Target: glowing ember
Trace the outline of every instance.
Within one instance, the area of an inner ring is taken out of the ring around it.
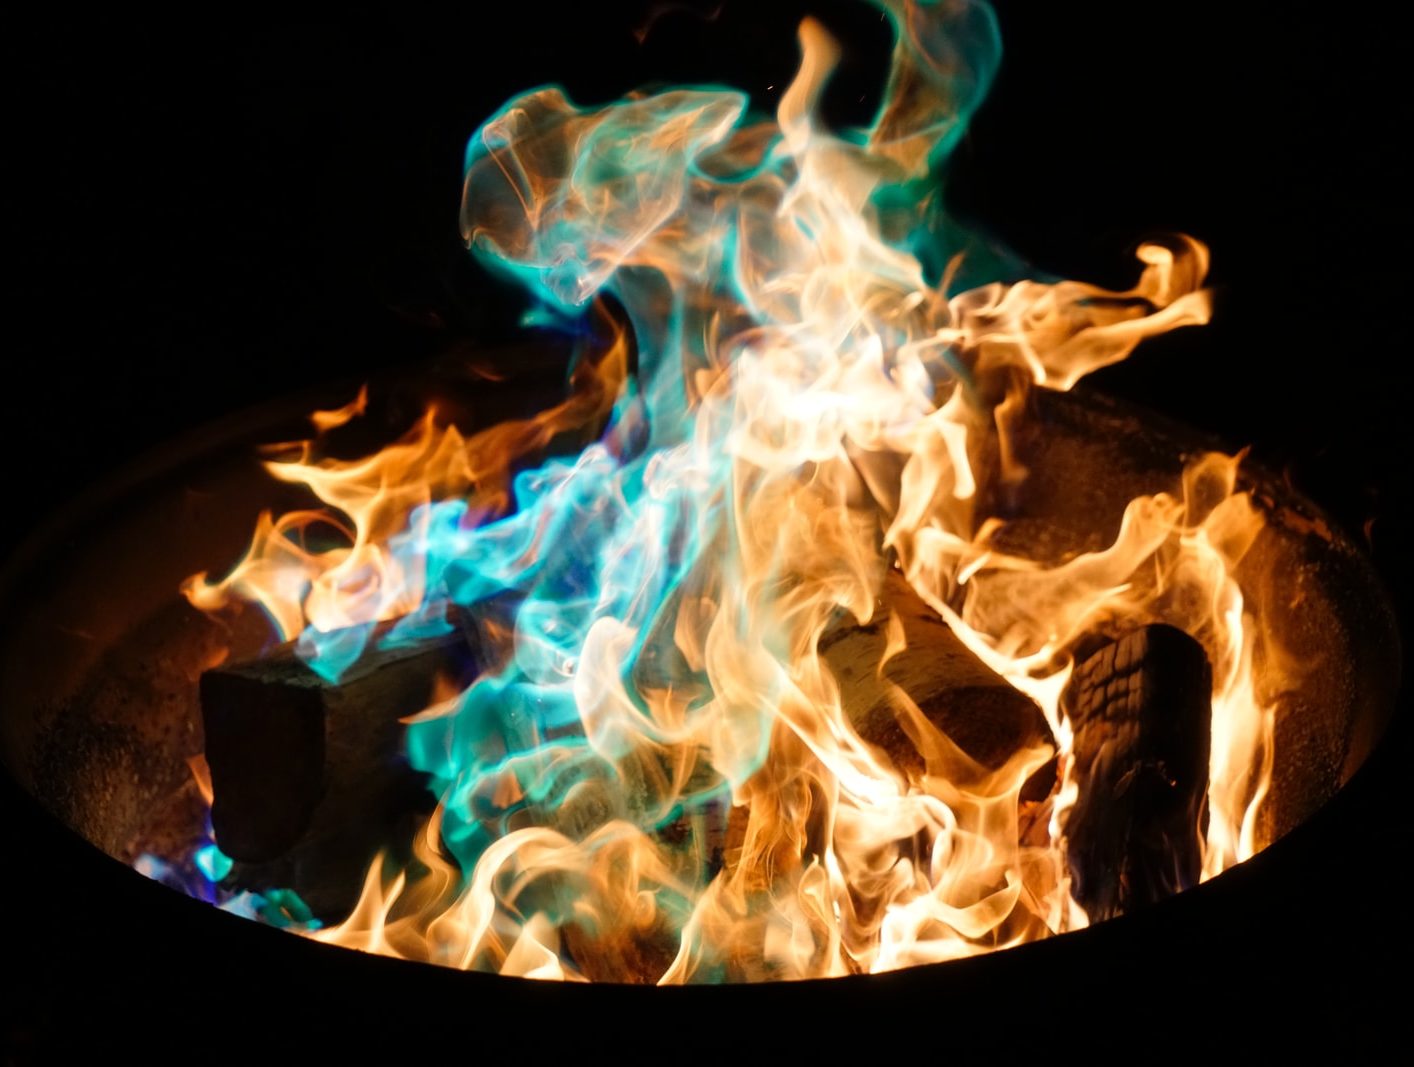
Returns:
[[[1028,485],[1014,445],[1034,389],[1067,389],[1088,372],[1124,358],[1142,338],[1207,319],[1206,248],[1187,237],[1141,247],[1138,284],[1118,293],[1075,282],[995,284],[953,292],[962,264],[942,242],[936,175],[986,91],[999,57],[994,18],[981,2],[890,3],[899,38],[883,107],[871,128],[848,136],[819,128],[813,110],[835,59],[835,45],[817,23],[801,25],[802,66],[772,121],[748,122],[740,93],[685,88],[581,110],[552,87],[513,100],[475,135],[468,150],[462,223],[472,253],[522,282],[560,315],[582,315],[608,293],[626,310],[632,333],[572,370],[567,398],[536,417],[465,436],[430,413],[400,442],[357,463],[321,459],[317,442],[270,473],[311,487],[328,509],[262,519],[247,557],[222,581],[195,576],[184,591],[203,610],[254,600],[322,676],[336,680],[361,655],[377,621],[409,617],[377,641],[407,640],[431,599],[477,612],[494,597],[512,620],[475,684],[438,702],[408,725],[408,755],[442,797],[403,872],[374,863],[352,916],[310,936],[370,951],[521,976],[686,982],[803,978],[880,971],[988,951],[1085,925],[1069,887],[1065,826],[1076,797],[1071,724],[1059,705],[1077,641],[1095,630],[1164,621],[1201,641],[1213,670],[1212,732],[1202,875],[1209,878],[1261,848],[1257,817],[1271,769],[1272,716],[1255,676],[1262,632],[1233,575],[1263,520],[1235,483],[1238,458],[1196,456],[1174,492],[1133,499],[1110,547],[1057,560],[1017,545],[1002,506]],[[1047,728],[987,766],[968,755],[886,672],[910,637],[886,586],[927,603],[974,656],[1039,707]],[[920,757],[914,768],[865,738],[822,639],[833,627],[875,625],[870,679]],[[575,456],[540,461],[544,449],[571,429],[598,437]],[[243,909],[301,925],[297,902],[260,898]],[[315,551],[301,535],[313,523],[343,531],[343,547]],[[1023,801],[1023,787],[1055,759],[1055,790]],[[315,417],[319,432],[359,416],[364,400]],[[230,865],[214,848],[200,863],[211,879]],[[1041,821],[1023,834],[1022,807]]]

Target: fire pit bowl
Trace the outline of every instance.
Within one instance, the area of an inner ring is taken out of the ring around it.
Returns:
[[[1394,618],[1369,563],[1312,503],[1247,464],[1240,475],[1270,519],[1255,550],[1280,585],[1243,590],[1249,597],[1280,598],[1293,607],[1286,651],[1309,667],[1277,715],[1274,777],[1263,836],[1294,840],[1152,910],[996,956],[861,979],[803,983],[768,990],[561,988],[376,959],[289,937],[182,898],[127,868],[157,814],[189,777],[185,760],[202,749],[197,678],[224,646],[256,651],[266,632],[228,632],[189,606],[176,590],[186,576],[241,554],[258,510],[292,503],[261,469],[253,445],[297,436],[300,418],[320,397],[300,397],[245,414],[151,457],[58,515],[13,558],[3,575],[0,680],[5,695],[0,748],[8,775],[49,814],[29,813],[36,832],[64,865],[56,898],[85,900],[79,922],[94,929],[92,967],[116,979],[130,971],[177,1003],[210,1003],[216,1017],[267,981],[294,998],[328,1006],[341,990],[419,990],[417,995],[585,1018],[620,1005],[663,1026],[694,997],[784,1009],[835,998],[896,1004],[953,993],[982,1004],[987,992],[1075,966],[1079,975],[1129,962],[1149,976],[1155,1018],[1169,1017],[1163,1002],[1195,974],[1200,947],[1211,958],[1225,929],[1250,919],[1255,902],[1314,861],[1298,846],[1308,823],[1340,791],[1373,750],[1394,709],[1401,663]],[[1186,457],[1210,446],[1190,430],[1094,394],[1040,392],[1025,458],[1036,486],[1013,518],[1036,524],[1061,552],[1093,548],[1112,537],[1126,500],[1173,485]],[[504,397],[531,396],[537,389],[537,361],[517,352],[506,363],[532,369],[498,387]],[[1108,995],[1125,1004],[1139,994],[1114,988]],[[431,391],[446,390],[448,378],[430,373]],[[370,1026],[397,1029],[395,1011]],[[391,419],[409,410],[394,403]]]

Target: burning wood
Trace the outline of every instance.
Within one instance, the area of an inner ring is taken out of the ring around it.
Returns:
[[[1269,764],[1272,714],[1253,675],[1260,635],[1235,574],[1263,519],[1236,483],[1237,458],[1196,455],[1178,486],[1143,487],[1119,514],[1094,517],[1082,488],[1067,505],[1093,527],[1044,551],[1017,530],[1066,531],[1060,517],[1031,514],[1024,439],[1033,388],[1064,389],[1162,331],[1207,320],[1206,248],[1190,238],[1143,246],[1133,289],[1028,281],[957,290],[955,247],[910,251],[942,227],[931,195],[908,208],[979,102],[998,55],[986,5],[900,3],[898,49],[878,121],[864,136],[842,142],[811,114],[839,50],[817,22],[801,25],[803,63],[773,122],[748,123],[740,93],[684,89],[581,110],[552,87],[521,96],[485,126],[468,150],[462,223],[470,247],[567,315],[598,299],[618,301],[622,335],[603,358],[575,362],[563,402],[467,435],[430,412],[403,439],[360,461],[333,458],[313,441],[269,471],[314,493],[326,508],[261,519],[247,555],[225,579],[188,581],[192,603],[214,612],[233,600],[260,602],[285,635],[338,644],[337,628],[414,610],[431,588],[470,611],[501,595],[515,600],[499,654],[448,715],[408,726],[406,751],[441,799],[418,861],[437,878],[369,871],[357,909],[325,940],[457,966],[547,977],[673,982],[816,977],[895,969],[1043,937],[1159,896],[1246,858]],[[370,848],[364,828],[409,779],[398,759],[398,720],[423,708],[439,670],[464,685],[463,643],[375,651],[333,687],[289,655],[214,673],[202,682],[218,841],[237,859],[284,863],[328,840],[342,858]],[[1081,664],[1062,711],[1065,655],[1101,619],[1160,620],[1205,637],[1213,669],[1178,630],[1150,627]],[[1206,783],[1211,696],[1215,782]],[[1200,849],[1204,796],[1213,819]]]
[[[1093,921],[1134,910],[1198,883],[1201,871],[1210,742],[1212,672],[1200,643],[1170,625],[1151,625],[1133,632],[1095,652],[1075,669],[1064,702],[1075,727],[1074,758],[1080,793],[1066,824],[1073,895]]]
[[[279,859],[305,840],[346,835],[353,826],[364,836],[420,791],[421,776],[410,770],[401,754],[401,719],[427,708],[440,686],[454,691],[465,686],[476,670],[476,644],[461,615],[449,632],[383,648],[381,642],[395,624],[377,626],[365,653],[337,683],[319,676],[286,644],[255,660],[209,670],[201,677],[200,694],[214,798],[211,815],[218,845],[235,860],[258,863]]]
[[[861,737],[884,750],[899,769],[915,778],[924,772],[929,743],[898,697],[904,693],[934,729],[978,764],[994,769],[1022,747],[1055,744],[1038,705],[982,663],[894,569],[885,578],[875,618],[865,625],[842,624],[824,635],[819,649],[840,687],[841,702]],[[899,649],[889,647],[901,639],[905,644]]]

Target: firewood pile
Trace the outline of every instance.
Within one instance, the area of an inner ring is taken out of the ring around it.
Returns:
[[[409,839],[436,805],[423,777],[410,769],[403,754],[404,724],[442,693],[455,693],[472,681],[488,655],[474,619],[455,608],[443,633],[385,649],[375,635],[363,657],[336,683],[319,678],[287,644],[247,662],[222,665],[202,675],[200,695],[214,795],[212,822],[218,846],[236,862],[231,883],[246,888],[290,887],[323,919],[337,922],[353,907],[369,862]],[[1173,627],[1152,624],[1115,635],[1094,635],[1076,653],[1078,661],[1061,704],[1074,730],[1073,773],[1078,792],[1063,824],[1071,892],[1092,921],[1128,912],[1196,884],[1200,871],[1208,765],[1211,674],[1202,646]],[[981,776],[1002,766],[1020,750],[1056,745],[1040,707],[981,663],[896,571],[889,573],[869,623],[843,617],[820,640],[820,652],[839,686],[841,703],[858,735],[881,754],[903,780],[921,781],[939,744]],[[675,953],[675,932],[662,923],[642,931],[603,931],[567,926],[566,949],[592,980],[643,981],[662,973]],[[635,803],[606,782],[582,782],[559,806],[531,813],[542,824],[580,840]],[[1042,843],[1062,784],[1054,757],[1033,773],[1021,791],[1016,831],[1022,845]],[[711,875],[739,855],[745,812],[723,800],[693,832],[705,837]],[[680,821],[659,828],[659,840],[669,848],[690,832]],[[925,722],[902,710],[896,693],[903,692]]]

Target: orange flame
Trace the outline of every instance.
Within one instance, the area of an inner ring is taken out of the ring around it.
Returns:
[[[1189,237],[1139,248],[1142,273],[1134,288],[1116,293],[1078,282],[994,284],[953,295],[926,282],[917,260],[883,240],[870,196],[882,183],[926,172],[930,147],[951,129],[896,96],[864,146],[823,134],[811,114],[837,51],[821,27],[805,22],[801,73],[782,98],[776,126],[741,128],[729,93],[628,100],[631,153],[692,155],[694,168],[640,175],[633,187],[587,188],[568,159],[605,135],[610,110],[581,115],[554,89],[526,96],[483,131],[484,169],[470,171],[464,219],[470,244],[530,264],[545,234],[581,215],[602,239],[556,291],[580,301],[617,270],[651,273],[687,305],[703,351],[680,371],[695,430],[660,459],[664,484],[690,487],[729,516],[651,629],[600,616],[561,671],[599,772],[587,774],[550,811],[529,790],[575,758],[551,743],[533,744],[477,785],[479,802],[505,819],[470,871],[445,854],[442,809],[417,837],[414,863],[389,881],[377,862],[349,919],[312,937],[371,952],[539,978],[675,982],[817,977],[882,971],[1000,948],[1085,925],[1087,916],[1069,894],[1064,828],[1078,788],[1071,771],[1073,729],[1060,704],[1078,637],[1119,623],[1170,622],[1201,641],[1214,668],[1212,759],[1203,876],[1211,877],[1262,847],[1257,815],[1271,776],[1274,679],[1257,679],[1259,631],[1236,575],[1264,520],[1235,480],[1240,457],[1196,456],[1177,489],[1131,500],[1112,544],[1058,561],[1027,556],[984,507],[995,487],[1026,484],[1015,442],[1032,388],[1067,390],[1087,373],[1125,358],[1143,338],[1208,319],[1207,248]],[[262,604],[285,638],[409,614],[427,597],[423,556],[388,549],[417,530],[429,503],[461,497],[478,517],[508,514],[511,470],[566,429],[600,425],[626,388],[624,339],[574,378],[569,399],[539,415],[464,436],[429,413],[404,439],[357,463],[320,459],[315,443],[267,467],[276,478],[308,486],[329,509],[262,517],[246,558],[223,580],[190,579],[184,592],[206,611],[239,599]],[[891,571],[925,602],[975,658],[1038,705],[1051,735],[1019,743],[994,766],[976,760],[886,670],[911,644],[905,623],[881,595]],[[863,736],[822,640],[844,615],[878,632],[868,677],[921,762],[912,770]],[[722,248],[728,215],[743,234],[728,265],[740,293],[729,302],[700,280]],[[1038,828],[1025,832],[1023,788],[1053,758],[1058,780]],[[357,403],[314,418],[321,432],[362,410]],[[310,547],[316,523],[341,535],[338,547]],[[684,805],[715,787],[730,804]],[[743,175],[728,201],[715,174]],[[924,75],[904,64],[895,82],[923,84]],[[692,205],[710,205],[706,224],[693,223]],[[784,162],[752,171],[768,151]],[[662,651],[650,670],[639,647]]]
[[[409,566],[386,551],[389,539],[407,529],[418,509],[438,500],[460,495],[477,514],[502,514],[510,503],[509,482],[515,463],[564,433],[604,420],[623,385],[627,371],[627,341],[621,332],[600,359],[582,363],[572,378],[569,398],[529,419],[501,422],[466,439],[455,426],[440,426],[433,407],[402,440],[363,460],[341,461],[317,458],[317,441],[301,442],[296,458],[268,461],[265,468],[278,480],[307,485],[328,509],[292,511],[276,519],[262,512],[250,546],[240,563],[225,578],[212,582],[204,571],[184,581],[181,590],[194,606],[211,613],[239,600],[261,605],[284,640],[292,640],[308,626],[323,632],[410,615],[422,604],[425,592],[417,558]],[[344,424],[366,408],[366,386],[355,401],[335,411],[314,413],[313,420],[321,432]],[[324,528],[345,543],[331,548],[311,548],[305,541],[311,530]]]

